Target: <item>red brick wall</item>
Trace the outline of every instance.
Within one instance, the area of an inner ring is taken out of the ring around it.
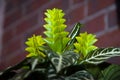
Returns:
[[[120,30],[118,29],[116,11],[115,1],[113,0],[6,0],[6,8],[5,13],[4,28],[3,26],[4,31],[2,41],[3,45],[2,46],[2,64],[0,64],[0,69],[2,69],[10,65],[13,65],[19,62],[24,59],[26,54],[27,54],[24,50],[25,47],[24,42],[25,42],[27,37],[30,37],[33,33],[36,34],[42,34],[43,30],[44,30],[42,26],[43,26],[44,22],[44,11],[48,8],[59,8],[63,9],[66,14],[65,18],[67,19],[68,30],[70,30],[72,27],[76,22],[80,22],[83,23],[85,27],[81,30],[84,31],[88,31],[89,33],[93,33],[97,35],[99,39],[99,40],[96,44],[97,46],[102,47],[111,47],[111,46],[115,47],[119,47],[120,45],[120,39],[119,34],[120,36]]]

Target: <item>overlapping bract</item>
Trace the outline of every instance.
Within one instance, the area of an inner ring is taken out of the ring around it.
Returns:
[[[84,57],[91,51],[96,49],[97,47],[93,45],[97,40],[95,37],[96,36],[92,34],[88,34],[86,31],[85,33],[81,33],[80,35],[76,37],[77,41],[78,42],[74,43],[75,49],[76,47],[75,51],[82,54]]]
[[[43,50],[42,46],[44,46],[42,45],[46,43],[45,42],[42,38],[41,36],[37,36],[33,35],[33,37],[27,39],[29,40],[24,43],[28,46],[25,50],[29,52],[29,55],[28,53],[27,57],[38,56],[45,57],[45,54],[40,51]]]
[[[67,38],[68,33],[69,32],[65,31],[66,25],[64,23],[66,20],[62,17],[64,17],[64,12],[63,14],[62,10],[58,9],[53,8],[55,9],[50,10],[49,8],[45,14],[47,17],[45,18],[46,24],[44,26],[46,30],[44,33],[47,37],[48,38],[45,38],[46,43],[47,43],[52,50],[59,54],[61,54],[63,51],[65,47],[69,40],[68,36]]]

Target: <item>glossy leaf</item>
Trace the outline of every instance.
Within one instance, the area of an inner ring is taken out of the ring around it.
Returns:
[[[110,66],[103,71],[102,70],[102,75],[100,79],[97,80],[119,80],[120,78],[120,66],[118,65],[112,65]]]
[[[80,32],[80,30],[82,26],[82,24],[79,23],[75,24],[75,25],[72,30],[69,34],[68,36],[70,39],[66,46],[65,50],[71,49],[73,46],[74,41],[75,43],[76,36],[78,36]]]
[[[53,65],[49,65],[48,69],[47,70],[47,80],[52,80],[57,78],[57,76],[55,68],[54,69]]]
[[[53,54],[53,53],[48,55],[48,56],[50,59],[55,68],[57,73],[64,68],[72,65],[76,62],[79,57],[80,56],[72,51],[68,51],[62,54],[63,55],[59,55]]]
[[[101,49],[97,49],[89,53],[86,57],[86,58],[80,63],[85,62],[93,64],[99,64],[103,62],[112,57],[116,56],[120,56],[120,48],[99,48]]]
[[[94,80],[93,76],[91,74],[84,70],[80,71],[79,71],[66,78],[65,80]]]

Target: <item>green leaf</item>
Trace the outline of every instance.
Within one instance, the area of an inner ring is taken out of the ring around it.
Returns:
[[[13,66],[11,66],[6,69],[2,72],[1,71],[0,78],[2,78],[6,80],[8,80],[12,78],[19,72],[23,72],[23,73],[28,70],[30,70],[29,61],[30,60],[32,59],[29,58],[25,58],[24,60],[17,64]],[[19,70],[18,72],[16,71]],[[20,75],[21,75],[21,74],[20,73]]]
[[[61,55],[58,55],[54,53],[50,53],[48,56],[50,59],[55,68],[57,73],[62,69],[69,66],[74,64],[77,60],[79,57],[80,56],[72,51],[67,51]]]
[[[40,59],[37,58],[32,61],[31,69],[34,70],[37,64],[38,64],[38,60]]]
[[[54,66],[50,64],[47,70],[47,77],[48,79],[46,80],[52,80],[57,78],[57,75],[54,67],[52,67]]]
[[[103,71],[102,70],[102,75],[100,79],[98,80],[120,80],[120,66],[118,65],[112,65],[110,66]]]
[[[13,77],[8,80],[24,80],[25,77],[24,77],[26,73],[31,72],[28,70],[21,70],[21,72],[20,72]]]
[[[80,31],[80,29],[82,26],[82,24],[78,23],[77,22],[68,36],[69,37],[72,39],[75,39],[76,36],[79,35]]]
[[[94,80],[92,75],[86,71],[84,70],[80,71],[79,71],[64,79],[67,80]]]
[[[89,53],[81,63],[85,62],[93,64],[99,64],[103,62],[112,57],[116,56],[120,56],[120,48],[101,48],[97,49]]]
[[[76,24],[75,25],[72,30],[69,34],[68,36],[70,39],[66,46],[65,50],[66,48],[66,50],[73,47],[73,44],[75,41],[76,36],[78,36],[80,32],[80,28],[82,27],[82,24],[78,23]]]

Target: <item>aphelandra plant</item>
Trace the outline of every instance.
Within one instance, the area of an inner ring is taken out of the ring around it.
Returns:
[[[47,36],[44,38],[40,35],[34,35],[25,42],[27,46],[25,50],[29,52],[29,54],[27,55],[25,60],[18,64],[14,66],[9,67],[5,70],[0,73],[0,80],[120,80],[120,66],[118,65],[107,63],[106,60],[112,57],[116,56],[120,56],[120,48],[99,48],[93,44],[97,41],[97,40],[95,35],[87,33],[88,32],[80,33],[80,30],[83,25],[79,23],[75,24],[75,25],[71,31],[72,32],[65,31],[65,30],[67,26],[64,24],[66,20],[63,18],[64,16],[63,10],[54,8],[55,9],[48,9],[46,13],[45,11],[46,18],[44,19],[47,23],[43,27],[47,30],[43,32]]]

